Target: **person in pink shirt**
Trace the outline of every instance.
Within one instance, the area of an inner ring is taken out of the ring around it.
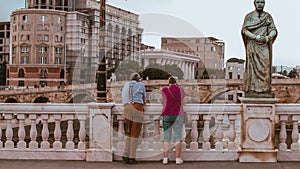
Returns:
[[[182,133],[182,129],[184,121],[183,100],[185,96],[185,93],[182,87],[178,86],[178,85],[175,78],[174,77],[170,77],[168,81],[169,82],[169,86],[163,87],[161,91],[163,98],[162,97],[163,104],[163,108],[161,116],[163,117],[163,122],[164,138],[163,145],[164,151],[163,164],[168,164],[168,157],[169,145],[171,140],[171,136],[172,130],[172,128],[174,132],[173,136],[174,136],[176,155],[176,164],[181,164],[184,162],[183,161],[180,156],[181,156],[181,147]]]

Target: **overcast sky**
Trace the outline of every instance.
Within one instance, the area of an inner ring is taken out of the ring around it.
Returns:
[[[225,41],[225,61],[231,57],[235,57],[245,59],[245,52],[240,32],[244,16],[249,12],[254,10],[253,0],[167,0],[107,0],[107,3],[140,15],[140,19],[141,27],[144,28],[143,43],[160,48],[160,36],[166,36],[177,37],[175,36],[186,37],[211,36]],[[284,65],[291,66],[300,65],[300,53],[296,50],[300,48],[297,42],[300,38],[300,0],[288,0],[284,1],[276,0],[266,0],[265,10],[272,15],[279,33],[274,45],[273,65]],[[24,0],[0,0],[0,21],[9,21],[9,14],[14,10],[24,7]]]

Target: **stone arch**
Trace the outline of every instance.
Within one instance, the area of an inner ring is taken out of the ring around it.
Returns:
[[[32,102],[35,103],[46,103],[51,101],[46,97],[44,96],[42,96],[35,98],[36,99]]]
[[[18,103],[18,101],[14,98],[9,98],[5,100],[5,103]]]
[[[73,96],[69,102],[70,103],[82,103],[95,102],[95,100],[91,95],[85,94],[78,94],[74,96],[74,98]]]

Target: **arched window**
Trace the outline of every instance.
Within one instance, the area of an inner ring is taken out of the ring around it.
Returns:
[[[60,72],[60,78],[64,78],[65,76],[65,71],[62,69]]]
[[[41,69],[40,74],[40,79],[46,79],[48,75],[47,70],[45,69]],[[43,80],[40,80],[40,85],[43,87],[47,85],[47,81]]]
[[[24,78],[25,76],[24,69],[19,69],[18,76],[20,78]]]
[[[25,76],[24,69],[19,69],[18,74],[18,78],[24,78]],[[18,86],[24,86],[25,84],[24,85],[24,80],[19,80],[18,82]]]

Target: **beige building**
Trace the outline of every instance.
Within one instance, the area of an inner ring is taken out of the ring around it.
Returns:
[[[162,37],[161,40],[161,49],[169,50],[183,53],[192,54],[197,56],[201,59],[200,60],[197,65],[196,63],[196,68],[195,72],[196,78],[201,78],[204,69],[222,70],[224,66],[224,55],[225,43],[222,41],[213,37],[187,37],[183,38],[177,37],[173,38],[167,37]]]
[[[227,60],[226,65],[225,75],[225,79],[244,79],[244,70],[245,72],[244,64],[245,60],[236,58],[231,58]]]
[[[105,34],[100,32],[100,3],[95,0],[28,0],[25,9],[21,9],[14,11],[11,15],[11,50],[8,68],[9,74],[7,80],[9,86],[19,86],[48,85],[53,86],[65,83],[69,84],[88,83],[95,82],[96,71],[98,67],[99,55],[99,47],[101,43],[101,36],[106,35],[106,58],[108,70],[112,70],[116,66],[125,58],[129,57],[133,59],[137,59],[140,48],[142,30],[139,26],[138,15],[109,5],[106,8],[106,28]]]
[[[10,37],[10,22],[0,22],[0,63],[7,62],[9,61],[9,53]]]
[[[198,57],[194,55],[177,52],[159,49],[147,49],[142,52],[142,61],[144,68],[151,64],[156,64],[165,65],[167,64],[172,65],[176,65],[182,70],[184,74],[183,79],[195,79],[195,67],[196,65],[199,61],[199,57]]]

